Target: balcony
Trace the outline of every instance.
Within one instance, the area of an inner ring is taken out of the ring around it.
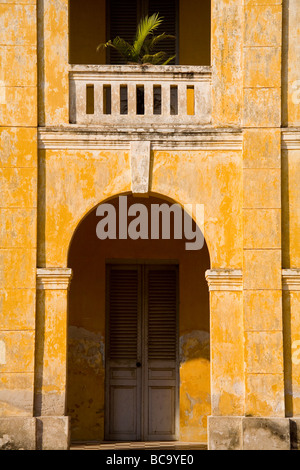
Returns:
[[[211,68],[207,66],[177,66],[101,65],[71,65],[69,74],[70,80],[70,123],[79,126],[94,126],[136,129],[176,128],[185,129],[211,125]]]

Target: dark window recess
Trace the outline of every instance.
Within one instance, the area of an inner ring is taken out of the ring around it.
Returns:
[[[87,85],[86,88],[86,114],[89,115],[93,115],[94,113],[94,85]]]
[[[163,23],[154,33],[158,35],[164,32],[171,35],[176,36],[175,40],[171,39],[160,42],[154,53],[162,50],[167,53],[168,57],[177,55],[178,33],[178,0],[111,0],[107,0],[107,40],[112,40],[118,36],[131,43],[133,42],[135,37],[137,26],[141,18],[147,14],[151,15],[158,12],[164,19]],[[126,60],[114,49],[108,47],[107,52],[107,62],[111,64],[125,64]],[[170,64],[174,64],[178,62],[174,59]]]
[[[145,113],[145,97],[144,86],[140,86],[138,85],[136,89],[137,107],[137,115],[144,115]]]
[[[109,115],[111,114],[111,86],[109,85],[104,85],[103,90],[103,110],[104,114]]]
[[[107,26],[108,24],[107,33],[107,40],[113,39],[118,36],[130,43],[132,43],[136,34],[137,18],[137,0],[109,0],[107,3],[107,11],[108,17]],[[126,60],[115,50],[111,48],[107,48],[107,61],[111,64],[126,64]]]
[[[165,1],[159,0],[149,0],[149,16],[155,13],[159,13],[164,19],[160,27],[156,30],[155,34],[158,35],[164,33],[175,36],[177,38],[163,41],[159,43],[156,49],[156,53],[161,50],[167,53],[167,57],[177,56],[178,30],[177,23],[178,25],[178,4],[177,0],[169,0]],[[178,58],[176,58],[169,63],[170,65],[178,63]]]
[[[123,115],[127,115],[128,113],[128,89],[127,85],[121,85],[120,90],[120,114]]]
[[[162,113],[162,99],[161,86],[158,86],[154,85],[153,90],[153,111],[154,115],[161,115]]]
[[[178,115],[178,87],[176,86],[171,86],[170,91],[170,114],[173,115]]]

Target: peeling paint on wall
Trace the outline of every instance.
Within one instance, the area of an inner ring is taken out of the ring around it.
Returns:
[[[97,374],[101,374],[105,363],[105,350],[104,339],[102,335],[91,332],[83,328],[78,328],[72,325],[68,330],[69,336],[68,350],[73,371],[84,373],[84,371],[90,369]]]
[[[209,360],[210,358],[210,336],[208,332],[204,331],[193,331],[180,337],[180,363],[182,364],[188,361],[198,357]]]
[[[5,341],[0,341],[0,365],[5,365],[6,363],[6,346],[4,342]]]
[[[69,357],[68,364],[69,389],[68,400],[68,413],[71,417],[72,439],[81,439],[83,434],[86,439],[95,440],[95,439],[102,440],[104,431],[104,388],[105,366],[105,348],[103,336],[99,333],[95,333],[82,328],[70,326],[68,332],[69,336],[68,345],[68,353]]]
[[[211,414],[210,381],[210,336],[207,331],[197,330],[187,332],[180,337],[180,427],[180,440],[206,442],[207,416]]]
[[[6,104],[6,92],[5,85],[4,81],[0,80],[0,105]]]

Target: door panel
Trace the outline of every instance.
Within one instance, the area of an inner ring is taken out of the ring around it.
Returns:
[[[145,407],[148,412],[145,421],[146,440],[176,440],[178,436],[178,410],[177,385],[178,381],[177,375],[178,327],[177,323],[178,295],[178,274],[175,266],[146,266],[145,271],[145,327],[146,349],[145,353],[147,376],[144,383],[145,387]]]
[[[107,335],[109,342],[107,349],[106,388],[106,440],[176,440],[178,436],[179,409],[178,386],[178,324],[178,271],[176,266],[125,266],[109,266],[107,270],[107,298],[108,326]]]
[[[149,386],[149,423],[148,436],[149,440],[155,439],[159,436],[160,440],[171,439],[169,438],[175,434],[175,418],[174,414],[175,400],[175,391],[174,387],[167,386],[165,387],[161,386],[157,387],[153,386]]]
[[[140,322],[141,316],[141,300],[139,286],[141,273],[138,268],[129,266],[116,267],[110,266],[108,270],[107,282],[108,324],[107,334],[108,340],[106,371],[107,382],[106,391],[106,414],[107,418],[105,423],[106,439],[111,440],[139,440],[141,433],[139,416],[141,405],[141,370],[137,368],[137,362],[141,360],[141,341],[140,334],[141,326]]]

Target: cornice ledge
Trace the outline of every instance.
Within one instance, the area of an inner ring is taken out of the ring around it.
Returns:
[[[38,134],[39,149],[51,149],[56,150],[64,149],[73,150],[87,149],[91,150],[108,149],[130,149],[130,143],[133,141],[150,141],[152,150],[172,149],[177,150],[218,150],[233,151],[242,150],[242,132],[238,129],[222,129],[202,128],[201,130],[189,129],[159,128],[148,127],[142,128],[135,127],[126,129],[115,126],[102,128],[88,127],[85,128],[74,125],[70,125],[63,128],[40,128]]]
[[[300,150],[300,129],[298,128],[285,128],[283,129],[282,130],[282,149],[287,150]]]
[[[208,270],[206,273],[206,279],[208,283],[209,289],[211,291],[243,291],[243,274],[242,270],[233,270],[235,269],[229,270],[224,269],[222,270]]]
[[[300,291],[300,269],[285,269],[282,271],[283,283],[283,290],[286,291]]]
[[[37,268],[37,290],[69,290],[70,284],[72,277],[72,269],[66,268]]]

